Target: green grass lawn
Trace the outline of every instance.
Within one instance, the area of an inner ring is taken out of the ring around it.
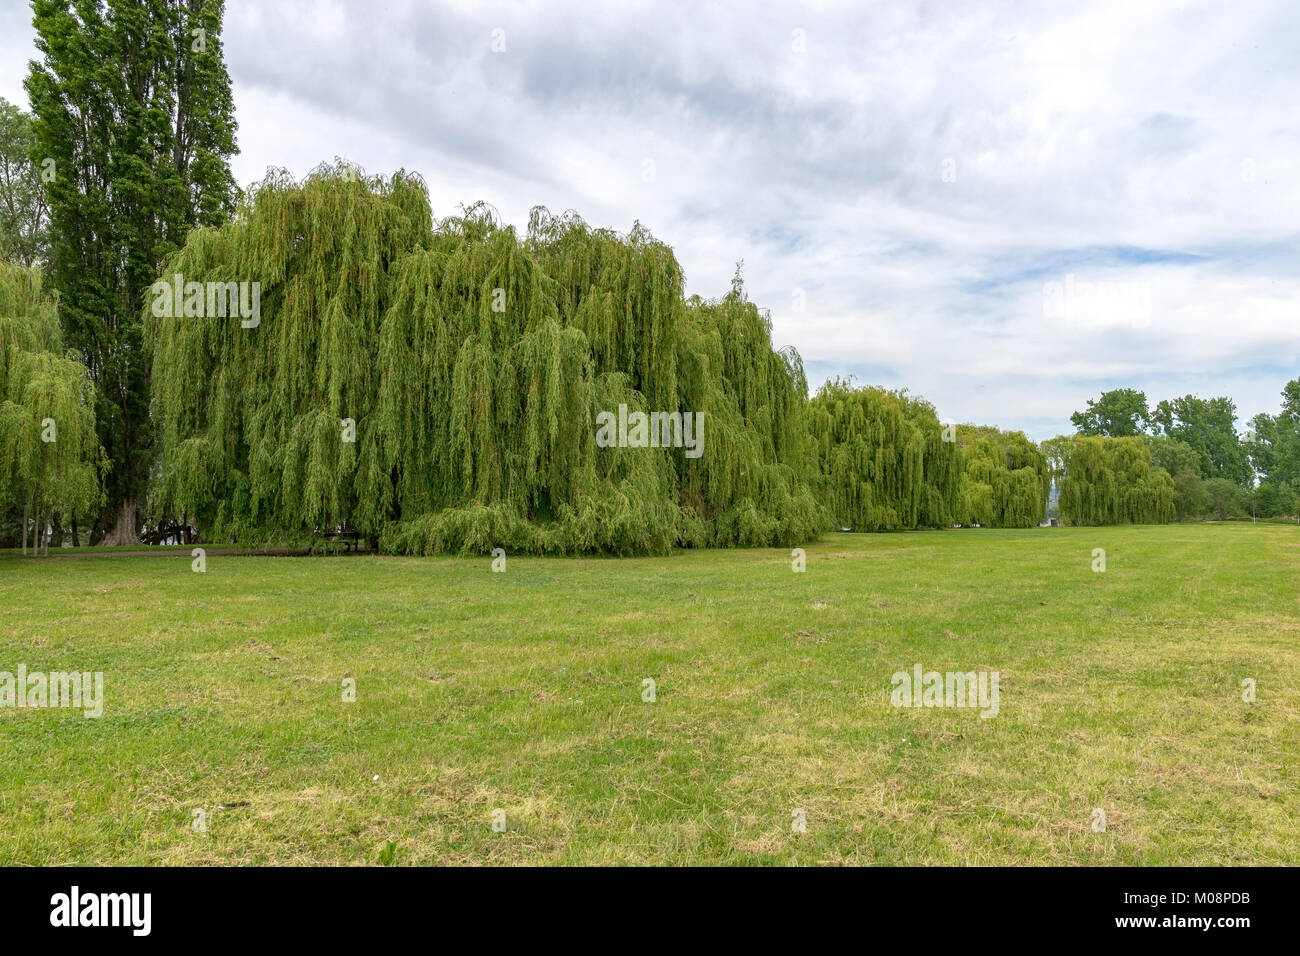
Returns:
[[[0,671],[103,671],[104,716],[87,720],[78,710],[0,708],[0,864],[617,863],[686,864],[1274,864],[1300,861],[1300,529],[1283,525],[1211,524],[1191,526],[833,535],[807,548],[807,572],[793,574],[788,550],[692,551],[650,560],[509,558],[506,573],[491,573],[489,558],[280,558],[210,555],[204,575],[192,572],[189,555],[0,558]],[[973,709],[892,707],[891,674],[919,663],[928,670],[1000,672],[999,715],[985,720]],[[1106,549],[1106,573],[1092,572],[1093,548]],[[343,702],[343,679],[356,680],[356,703]],[[792,833],[792,811],[804,810],[807,832]],[[656,681],[657,700],[642,702],[643,679]],[[1244,678],[1256,680],[1256,702],[1242,701]],[[1105,832],[1092,832],[1093,808],[1106,811]],[[191,827],[195,808],[206,811],[206,833]],[[492,831],[494,809],[504,810],[506,832]]]

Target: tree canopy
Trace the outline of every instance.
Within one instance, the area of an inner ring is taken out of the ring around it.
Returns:
[[[670,250],[638,225],[625,236],[536,208],[523,239],[481,204],[434,223],[422,180],[402,172],[384,180],[340,164],[322,167],[300,184],[279,172],[252,189],[232,223],[196,230],[160,272],[188,283],[258,283],[261,321],[251,327],[237,317],[154,315],[146,305],[161,460],[154,507],[190,516],[212,535],[246,541],[351,528],[398,552],[511,550],[545,552],[662,553],[674,545],[778,544],[807,540],[827,524],[813,491],[814,465],[806,429],[806,384],[797,353],[772,350],[769,320],[746,298],[740,280],[719,300],[683,299],[681,270]],[[702,415],[703,453],[695,458],[680,444],[601,448],[595,438],[599,413]]]
[[[955,441],[944,441],[943,429],[931,405],[904,393],[875,388],[855,388],[847,381],[836,379],[826,383],[810,404],[810,427],[815,438],[824,501],[836,526],[865,531],[944,527],[952,522],[957,500],[959,468]]]
[[[1175,517],[1175,485],[1168,471],[1151,465],[1151,450],[1142,437],[1080,436],[1053,440],[1057,453],[1054,457],[1054,477],[1060,490],[1059,507],[1062,521],[1081,525],[1152,524],[1169,522]]]
[[[1236,411],[1234,403],[1227,397],[1204,399],[1192,395],[1161,401],[1151,415],[1159,433],[1178,440],[1193,448],[1199,458],[1202,478],[1224,478],[1244,487],[1251,483],[1252,475],[1249,460],[1237,434],[1235,424]]]
[[[1071,414],[1071,420],[1080,435],[1122,437],[1141,435],[1147,428],[1150,417],[1145,393],[1126,387],[1103,392],[1097,400],[1088,399],[1086,409]]]
[[[957,442],[961,458],[961,475],[957,499],[956,521],[962,525],[978,524],[985,527],[1025,528],[1036,526],[1045,516],[1050,485],[1049,469],[1044,452],[1020,431],[1002,431],[994,427],[965,425],[957,428]]]
[[[22,513],[22,541],[25,549],[29,531],[42,536],[51,514],[85,514],[99,503],[102,462],[95,431],[93,389],[83,364],[64,354],[54,298],[44,290],[40,271],[0,261],[0,509]]]

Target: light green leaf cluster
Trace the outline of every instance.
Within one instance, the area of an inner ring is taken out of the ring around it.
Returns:
[[[0,261],[0,507],[30,516],[34,534],[44,527],[43,520],[56,512],[66,519],[78,514],[84,515],[101,501],[101,474],[106,466],[95,433],[94,389],[86,368],[73,355],[64,355],[55,299],[43,289],[40,270]],[[24,520],[23,539],[26,544],[27,524]]]
[[[962,426],[956,431],[962,469],[956,514],[957,523],[965,525],[978,524],[983,527],[1022,528],[1034,527],[1044,519],[1050,487],[1050,473],[1046,455],[1020,431],[1004,432],[992,426]]]
[[[812,490],[813,464],[805,425],[806,385],[797,355],[772,350],[769,320],[745,299],[739,280],[720,301],[684,300],[681,269],[670,249],[638,225],[625,236],[536,208],[523,239],[480,203],[434,224],[423,182],[401,172],[387,181],[340,165],[322,167],[300,184],[277,173],[251,191],[233,223],[196,232],[161,272],[193,282],[259,282],[260,324],[245,329],[237,317],[157,318],[145,311],[153,354],[153,411],[161,439],[153,507],[190,517],[209,537],[248,541],[355,529],[393,552],[485,551],[497,546],[532,552],[661,553],[674,546],[789,544],[810,539],[827,524]],[[682,447],[598,447],[595,416],[622,406],[641,411],[704,413],[703,455],[687,458]],[[355,441],[340,440],[342,421],[355,424]]]
[[[1063,522],[1085,525],[1144,524],[1167,523],[1175,518],[1175,484],[1168,471],[1151,465],[1150,445],[1142,437],[1076,437],[1055,439],[1057,474],[1060,491],[1060,512]]]
[[[945,527],[953,522],[958,503],[959,460],[955,441],[944,441],[944,430],[930,404],[902,393],[876,388],[856,388],[838,378],[826,384],[809,405],[812,430],[817,439],[818,460],[824,498],[837,526],[863,531],[907,530],[924,527]]]

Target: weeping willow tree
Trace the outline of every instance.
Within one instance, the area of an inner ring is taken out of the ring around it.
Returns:
[[[386,181],[337,164],[320,168],[300,185],[279,174],[256,187],[230,225],[196,232],[162,271],[179,283],[259,282],[261,315],[254,327],[236,317],[150,315],[155,416],[160,424],[161,458],[155,507],[185,516],[212,536],[244,541],[354,529],[394,552],[484,551],[659,553],[679,545],[770,544],[807,540],[827,522],[811,491],[804,422],[806,386],[797,355],[772,351],[768,319],[746,300],[740,282],[718,302],[684,301],[682,273],[671,250],[638,225],[626,237],[536,209],[523,238],[481,203],[433,224],[423,183],[402,173]],[[684,447],[601,447],[596,440],[598,414],[620,412],[703,413],[703,454],[690,457]]]
[[[185,246],[168,258],[144,312],[153,365],[153,414],[160,431],[159,456],[152,497],[153,518],[169,514],[202,528],[208,537],[252,542],[310,534],[312,530],[350,528],[373,535],[382,521],[386,487],[378,402],[380,321],[387,308],[390,266],[431,240],[430,211],[422,182],[401,173],[384,182],[341,164],[320,169],[299,186],[285,173],[272,174],[249,193],[235,220],[220,226],[192,230]],[[173,281],[184,292],[185,305],[160,299]],[[254,318],[229,300],[242,294],[241,306],[256,306]]]
[[[1059,509],[1063,521],[1083,525],[1143,524],[1167,523],[1175,518],[1175,485],[1167,471],[1151,465],[1149,444],[1141,437],[1061,437],[1044,442],[1052,462],[1053,474],[1060,491]]]
[[[86,367],[64,353],[55,300],[43,290],[40,271],[0,261],[0,509],[15,514],[21,508],[21,539],[26,554],[29,530],[35,546],[48,545],[46,530],[64,520],[86,515],[102,501],[101,477],[106,464],[95,434],[94,389]]]
[[[1004,432],[994,427],[964,425],[957,428],[957,444],[961,460],[961,471],[955,516],[957,523],[965,525],[977,524],[985,527],[1024,528],[1036,526],[1045,516],[1051,478],[1046,455],[1020,431]]]
[[[827,382],[809,404],[811,431],[814,436],[823,498],[837,526],[866,532],[948,526],[956,509],[959,472],[955,443],[947,441],[932,405],[903,393],[876,388],[855,388],[848,382],[838,379]]]
[[[747,299],[738,269],[729,292],[719,300],[705,301],[693,296],[686,313],[684,333],[678,345],[678,385],[683,406],[704,412],[711,452],[693,463],[675,455],[686,524],[683,543],[710,545],[740,544],[745,545],[790,544],[809,539],[828,526],[829,517],[814,495],[816,473],[807,415],[807,384],[800,357],[793,348],[772,351],[770,319]]]

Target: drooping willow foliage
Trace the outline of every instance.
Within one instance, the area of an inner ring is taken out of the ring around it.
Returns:
[[[1020,431],[1005,432],[993,427],[964,425],[957,428],[957,442],[961,458],[961,474],[955,514],[957,523],[965,525],[977,524],[984,527],[1023,528],[1036,526],[1044,518],[1050,487],[1050,472],[1045,454]]]
[[[1167,523],[1175,518],[1175,486],[1172,478],[1164,469],[1151,466],[1150,447],[1142,437],[1076,437],[1062,436],[1044,443],[1051,453],[1054,476],[1060,491],[1059,508],[1063,522],[1084,525],[1143,524]]]
[[[876,388],[857,388],[837,378],[826,383],[810,403],[811,430],[817,441],[817,456],[825,503],[836,526],[861,531],[874,531],[942,527],[952,523],[957,504],[959,468],[955,441],[944,441],[943,428],[930,404],[902,393]]]
[[[106,465],[95,432],[94,389],[85,366],[64,352],[55,299],[43,289],[40,270],[0,261],[0,509],[12,514],[22,511],[22,538],[25,547],[29,526],[34,538],[56,514],[65,520],[85,515],[100,502],[102,473]]]
[[[768,320],[746,298],[738,280],[720,301],[684,300],[682,272],[671,251],[638,225],[626,237],[536,209],[523,239],[480,204],[434,224],[422,181],[401,173],[386,181],[341,165],[322,167],[299,185],[279,173],[254,188],[232,224],[196,232],[163,269],[163,280],[260,283],[260,322],[249,329],[237,318],[148,316],[161,455],[154,508],[184,516],[211,537],[249,541],[350,529],[368,535],[392,552],[483,551],[662,553],[674,545],[785,544],[813,538],[827,521],[812,492],[803,371],[796,354],[773,351]],[[703,412],[703,454],[689,458],[682,447],[598,447],[596,414],[632,411]]]

